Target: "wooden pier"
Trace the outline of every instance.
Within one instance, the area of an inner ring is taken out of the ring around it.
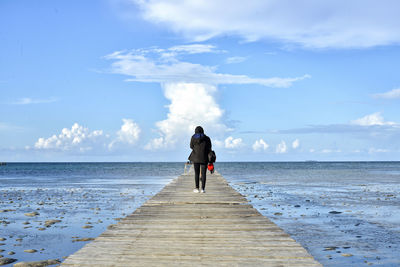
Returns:
[[[215,173],[207,177],[206,193],[193,193],[194,181],[193,174],[185,174],[174,180],[134,212],[111,227],[94,240],[75,253],[71,255],[63,262],[61,266],[199,266],[203,265],[214,266],[322,266],[307,251],[280,228],[253,208],[243,196],[233,189],[221,175]]]

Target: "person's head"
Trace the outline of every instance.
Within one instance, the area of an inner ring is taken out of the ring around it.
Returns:
[[[201,126],[197,126],[195,129],[195,133],[198,134],[196,133],[200,133],[204,134],[204,131],[202,127]]]

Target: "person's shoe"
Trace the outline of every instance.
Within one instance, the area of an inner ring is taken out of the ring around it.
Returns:
[[[199,189],[196,188],[192,191],[195,193],[199,193]]]
[[[201,193],[205,193],[205,189],[201,189]]]

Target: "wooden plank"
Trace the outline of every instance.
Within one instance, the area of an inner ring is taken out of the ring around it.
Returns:
[[[207,177],[206,194],[192,192],[194,183],[193,174],[186,174],[175,179],[133,213],[112,226],[93,241],[85,245],[82,249],[71,255],[63,262],[62,266],[194,266],[202,265],[207,266],[321,266],[307,251],[280,228],[253,208],[243,196],[232,188],[220,174],[216,173]]]

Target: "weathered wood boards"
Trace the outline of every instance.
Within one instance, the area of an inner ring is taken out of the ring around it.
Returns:
[[[197,266],[201,265],[218,266],[321,266],[303,247],[294,241],[291,237],[251,206],[244,197],[227,184],[225,179],[218,174],[208,175],[206,193],[193,193],[194,180],[192,174],[185,174],[174,180],[161,191],[130,215],[89,243],[77,252],[71,255],[63,262],[62,266]]]

